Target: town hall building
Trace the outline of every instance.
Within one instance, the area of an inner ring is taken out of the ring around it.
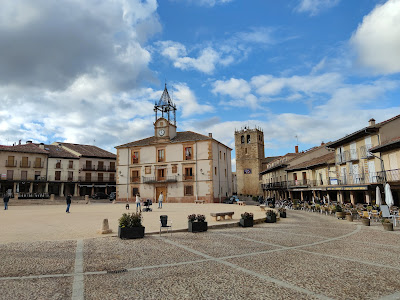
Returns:
[[[176,107],[173,103],[166,86],[159,101],[154,106],[155,117],[154,128],[154,135],[150,137],[115,147],[117,151],[117,201],[135,201],[136,194],[140,194],[140,198],[156,200],[162,191],[166,202],[185,203],[192,203],[196,200],[203,200],[208,203],[221,202],[232,193],[231,149],[213,138],[210,132],[208,136],[190,131],[178,132],[176,124]]]

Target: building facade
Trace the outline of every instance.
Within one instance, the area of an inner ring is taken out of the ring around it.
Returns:
[[[176,108],[170,99],[166,86],[159,102],[155,106],[154,136],[115,147],[117,151],[117,199],[123,201],[134,201],[136,194],[140,194],[141,198],[156,200],[163,191],[164,201],[171,202],[192,202],[196,200],[203,200],[208,203],[220,202],[232,193],[231,149],[212,138],[212,133],[207,136],[189,131],[177,132],[176,121]]]

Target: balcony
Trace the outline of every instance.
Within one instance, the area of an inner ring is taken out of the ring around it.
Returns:
[[[139,163],[139,159],[137,158],[132,158],[132,164],[136,164]]]
[[[131,183],[140,183],[140,177],[138,176],[133,176],[135,177],[131,177]]]
[[[142,177],[142,182],[147,184],[160,183],[170,183],[177,182],[177,176],[166,176],[162,177]]]
[[[107,171],[112,172],[116,172],[116,167],[114,166],[109,166],[107,169]]]
[[[358,151],[357,149],[350,149],[349,152],[349,161],[357,161],[359,160],[359,156]]]
[[[17,165],[17,161],[15,160],[10,161],[6,160],[5,165],[5,167],[16,167]]]
[[[383,183],[386,179],[386,182],[392,183],[395,182],[400,182],[400,169],[392,169],[394,170],[389,170],[381,172],[377,172],[378,178],[382,180]]]
[[[55,165],[55,169],[62,169],[63,167],[61,163],[56,163]]]
[[[94,183],[102,182],[107,183],[115,183],[115,178],[107,178],[109,179],[102,177],[104,178],[88,178],[84,176],[79,176],[78,179],[79,182]]]
[[[35,161],[33,165],[33,168],[44,168],[44,162],[37,162]]]
[[[20,163],[20,167],[23,168],[30,168],[31,166],[31,162],[30,161],[26,162],[21,161]]]
[[[364,159],[370,158],[374,156],[369,152],[369,149],[373,148],[371,144],[367,144],[365,145],[360,147],[360,157]]]
[[[305,179],[299,179],[301,180],[296,180],[288,181],[288,188],[303,187],[310,187],[311,185],[311,180]]]
[[[336,154],[336,164],[342,164],[346,162],[344,153],[339,153],[341,154]]]
[[[107,171],[107,167],[103,165],[98,165],[97,170],[98,171]]]
[[[183,176],[183,180],[186,181],[193,181],[194,177],[193,175],[181,175]]]
[[[93,165],[87,165],[83,166],[82,170],[85,171],[95,171],[96,169],[97,168]]]

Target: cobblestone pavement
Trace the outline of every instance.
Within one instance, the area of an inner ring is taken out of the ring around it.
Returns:
[[[0,282],[1,288],[0,299],[297,299],[400,299],[400,231],[397,227],[394,232],[386,232],[378,222],[369,227],[362,226],[360,222],[350,222],[315,213],[299,211],[288,211],[288,217],[274,224],[259,224],[252,228],[230,228],[209,230],[205,233],[195,233],[181,232],[170,235],[153,235],[137,240],[121,240],[116,237],[93,238],[59,241],[31,241],[0,244]]]

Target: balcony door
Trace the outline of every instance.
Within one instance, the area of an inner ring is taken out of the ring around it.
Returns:
[[[27,168],[28,166],[28,157],[22,157],[22,161],[21,165],[22,163],[21,167]]]
[[[375,164],[374,160],[370,160],[369,162],[368,160],[368,170],[370,183],[376,183],[377,181],[375,168]]]
[[[163,186],[165,187],[156,187],[156,200],[158,201],[159,196],[161,192],[163,192],[164,200],[163,199],[164,203],[165,203],[167,199],[167,187]]]
[[[21,179],[22,181],[26,181],[27,179],[27,171],[21,171]]]
[[[157,181],[163,181],[165,180],[166,170],[164,169],[158,169],[157,172]]]

